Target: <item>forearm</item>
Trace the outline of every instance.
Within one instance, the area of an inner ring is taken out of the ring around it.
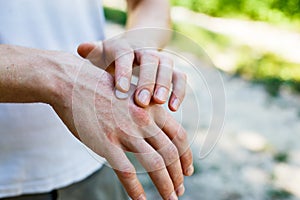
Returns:
[[[49,60],[53,56],[53,52],[9,45],[0,45],[0,103],[9,102],[20,103],[39,102],[50,103],[51,100],[55,95],[56,80],[58,76],[58,67],[55,62]]]
[[[154,28],[151,30],[147,29],[146,31],[141,31],[142,34],[141,39],[145,40],[146,39],[151,39],[151,45],[155,44],[159,48],[164,47],[170,38],[171,32],[165,29],[170,29],[171,25],[170,16],[170,6],[168,0],[127,0],[128,10],[128,17],[126,26],[127,30],[137,29],[144,28]],[[156,31],[160,29],[162,31]]]

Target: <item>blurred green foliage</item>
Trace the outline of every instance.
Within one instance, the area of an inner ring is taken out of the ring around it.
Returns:
[[[267,200],[287,200],[291,198],[292,197],[294,196],[290,193],[290,192],[283,189],[277,188],[271,188],[267,190]]]
[[[116,9],[108,7],[104,7],[104,12],[105,18],[114,22],[115,23],[122,24],[120,25],[125,25],[127,18],[127,14],[123,11]]]
[[[212,16],[221,17],[236,17],[249,19],[254,20],[267,21],[277,23],[281,23],[300,22],[300,0],[234,0],[236,1],[228,0],[171,0],[172,5],[181,6],[188,8],[194,11],[199,12],[205,13]]]
[[[237,44],[230,38],[226,36],[212,32],[196,26],[186,23],[173,23],[173,29],[181,33],[203,47],[209,54],[209,56],[213,56],[217,54],[222,54],[229,50],[234,52],[234,54],[237,59],[235,68],[232,73],[243,77],[256,83],[260,83],[264,85],[267,92],[273,96],[277,96],[282,86],[289,88],[295,92],[300,92],[300,69],[299,64],[292,63],[276,55],[269,52],[262,52],[258,49],[254,49],[247,46]],[[182,49],[189,51],[190,45],[186,45],[186,41],[181,42],[180,40],[175,43]],[[204,53],[200,52],[199,56]]]
[[[271,95],[276,96],[282,86],[286,86],[297,92],[300,92],[300,65],[289,62],[278,56],[268,52],[262,52],[258,49],[253,49],[246,46],[236,45],[233,39],[184,22],[177,22],[173,24],[173,29],[190,38],[199,45],[204,48],[203,52],[191,52],[202,57],[205,50],[211,56],[225,52],[229,50],[234,52],[235,56],[238,58],[235,69],[233,73],[244,77],[257,83],[262,83]],[[179,5],[187,7],[199,12],[204,12],[216,16],[248,17],[249,19],[262,20],[277,22],[284,19],[284,22],[290,23],[294,20],[300,20],[300,0],[239,0],[234,1],[228,0],[211,0],[207,1],[201,0],[171,0],[174,5]],[[107,19],[120,24],[125,25],[127,16],[125,12],[113,8],[105,7],[104,12]],[[191,45],[187,45],[185,41],[178,39],[175,45],[185,51],[191,51]]]
[[[300,68],[298,64],[291,63],[281,58],[276,55],[269,53],[263,53],[258,56],[251,56],[251,53],[242,53],[239,58],[240,59],[236,69],[236,73],[251,80],[258,83],[262,83],[265,87],[268,93],[273,96],[277,96],[280,90],[281,86],[285,86],[291,89],[296,92],[300,92]]]
[[[286,163],[288,162],[289,158],[288,152],[278,152],[274,155],[273,159],[277,162]]]

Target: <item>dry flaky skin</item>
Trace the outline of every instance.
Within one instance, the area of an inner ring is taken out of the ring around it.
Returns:
[[[146,108],[141,108],[134,104],[133,97],[134,87],[130,92],[131,98],[121,100],[115,97],[114,92],[113,80],[111,76],[105,72],[96,68],[95,67],[91,73],[88,66],[82,66],[74,84],[72,90],[72,102],[66,105],[73,105],[64,113],[60,113],[61,118],[72,116],[75,127],[72,127],[83,142],[98,154],[106,158],[115,171],[131,197],[137,198],[143,190],[135,174],[135,170],[133,166],[127,158],[122,149],[135,153],[138,159],[148,172],[163,197],[167,199],[171,193],[183,183],[183,174],[182,170],[186,170],[192,161],[191,153],[188,146],[186,134],[179,124],[159,105],[152,104]],[[163,131],[157,124],[158,118],[160,123],[160,127],[164,127]],[[177,135],[184,135],[184,137],[177,137]],[[179,155],[183,155],[181,161]],[[88,106],[83,107],[86,103]],[[169,139],[172,138],[173,142]]]
[[[122,148],[136,153],[138,159],[148,172],[163,198],[168,199],[172,193],[172,198],[177,198],[175,192],[183,182],[183,175],[191,175],[192,156],[184,129],[159,105],[151,104],[146,108],[141,108],[134,104],[132,96],[134,88],[131,92],[131,98],[121,100],[115,97],[114,79],[111,75],[87,61],[71,54],[55,51],[46,51],[6,45],[0,45],[0,55],[5,55],[0,57],[0,102],[42,102],[50,104],[72,133],[86,145],[100,155],[106,158],[115,171],[131,198],[136,199],[145,195],[142,187],[136,176],[134,167],[127,158]]]

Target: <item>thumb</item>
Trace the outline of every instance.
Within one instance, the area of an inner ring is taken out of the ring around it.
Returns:
[[[87,58],[90,53],[95,49],[97,45],[94,43],[83,43],[79,45],[77,49],[78,54],[82,57],[85,58]]]
[[[98,41],[100,42],[95,42],[83,43],[78,46],[77,51],[80,56],[84,58],[89,60],[92,64],[101,68],[104,69],[107,67],[105,61],[103,53],[103,45],[102,41]]]

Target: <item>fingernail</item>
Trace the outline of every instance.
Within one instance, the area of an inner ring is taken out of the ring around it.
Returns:
[[[186,175],[189,176],[191,176],[193,174],[194,170],[194,169],[193,165],[192,165],[188,167],[186,171]]]
[[[150,92],[148,90],[144,89],[141,91],[140,92],[138,97],[140,102],[145,105],[148,105],[150,100]]]
[[[159,100],[163,101],[167,101],[166,100],[167,89],[164,87],[160,87],[156,92],[156,96]]]
[[[128,98],[128,94],[126,93],[120,92],[119,90],[115,90],[115,94],[118,99],[127,99]]]
[[[180,103],[178,99],[179,98],[175,98],[172,103],[172,107],[176,110],[178,109]]]
[[[139,200],[146,200],[146,198],[144,194],[142,194],[136,199]]]
[[[183,184],[181,184],[176,190],[177,197],[178,196],[182,196],[184,194],[185,190],[185,188]]]
[[[169,198],[169,200],[178,200],[178,198],[175,192],[173,192]]]
[[[130,86],[128,78],[124,77],[121,77],[118,82],[118,84],[121,88],[122,90],[127,91],[128,91]]]

